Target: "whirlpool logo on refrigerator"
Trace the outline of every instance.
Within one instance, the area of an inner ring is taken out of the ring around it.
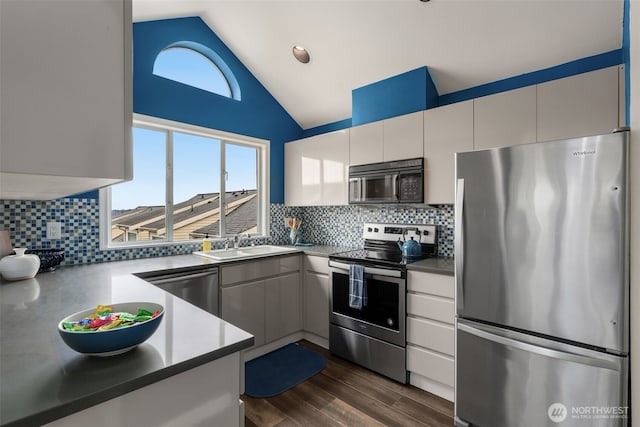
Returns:
[[[572,152],[572,156],[577,157],[591,156],[596,154],[596,150],[594,149],[595,150],[590,150],[576,151]]]

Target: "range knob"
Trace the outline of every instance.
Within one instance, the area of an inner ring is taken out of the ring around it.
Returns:
[[[370,227],[368,227],[367,230],[367,232],[372,232],[372,228]]]
[[[379,230],[376,226],[376,228],[374,228],[374,232],[377,232],[375,233],[379,232]]]

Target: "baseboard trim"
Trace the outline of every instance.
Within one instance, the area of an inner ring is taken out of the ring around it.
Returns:
[[[288,344],[293,343],[299,341],[303,338],[303,331],[299,331],[279,339],[266,344],[257,348],[252,349],[244,352],[243,356],[245,362],[249,361],[270,352],[275,350]]]
[[[304,331],[303,334],[304,339],[312,343],[324,348],[328,350],[329,348],[329,343],[328,339],[321,337],[310,332]]]
[[[436,395],[445,399],[449,401],[454,402],[454,389],[451,387],[428,378],[414,372],[410,372],[410,384],[421,389]]]

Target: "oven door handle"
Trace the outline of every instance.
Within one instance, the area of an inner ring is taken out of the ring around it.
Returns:
[[[402,278],[402,272],[398,270],[393,270],[371,267],[364,267],[364,273],[366,274],[384,276],[389,277]],[[347,275],[349,272],[349,264],[331,260],[329,262],[329,266],[337,269],[344,270]]]

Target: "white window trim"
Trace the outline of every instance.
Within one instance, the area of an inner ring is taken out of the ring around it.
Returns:
[[[270,141],[261,139],[212,129],[134,113],[132,126],[185,133],[211,138],[249,147],[257,148],[259,171],[257,178],[257,185],[259,193],[257,228],[260,234],[251,236],[258,238],[269,238],[270,211],[269,207],[270,199]],[[201,239],[174,241],[160,240],[138,241],[138,244],[111,242],[111,225],[110,221],[111,205],[111,189],[107,187],[99,190],[99,207],[100,217],[99,221],[100,245],[100,250],[107,250],[196,244],[202,243]],[[225,171],[221,170],[221,179],[224,179]],[[171,183],[167,183],[167,190],[169,192]],[[225,236],[214,240],[226,240]],[[221,222],[225,221],[221,216]]]

